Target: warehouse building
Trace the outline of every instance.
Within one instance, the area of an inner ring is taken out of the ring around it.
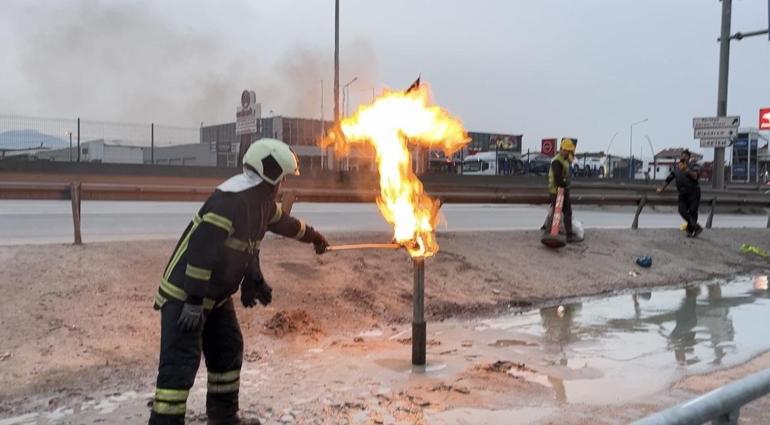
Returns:
[[[86,162],[105,163],[128,164],[142,164],[144,161],[143,147],[125,145],[118,141],[106,141],[101,139],[84,142],[80,143],[80,162]],[[37,152],[37,158],[50,161],[65,162],[76,161],[78,157],[78,151],[76,146],[71,149],[69,147],[65,148]]]

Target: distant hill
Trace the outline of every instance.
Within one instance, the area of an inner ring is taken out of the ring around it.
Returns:
[[[62,138],[43,133],[30,129],[24,130],[12,130],[0,132],[0,149],[31,149],[36,148],[55,149],[69,147],[69,141]]]

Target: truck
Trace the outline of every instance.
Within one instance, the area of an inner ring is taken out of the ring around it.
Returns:
[[[480,152],[467,157],[463,161],[463,175],[497,175],[497,153],[493,151],[489,151],[487,152]]]

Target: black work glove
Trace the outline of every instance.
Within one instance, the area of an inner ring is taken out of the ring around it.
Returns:
[[[313,237],[311,241],[314,245],[315,251],[319,255],[324,253],[329,245],[328,241],[325,238],[319,231],[315,231]]]
[[[205,319],[204,316],[202,304],[194,304],[186,302],[183,307],[182,311],[178,320],[178,324],[183,331],[190,331],[202,328]]]
[[[244,307],[249,308],[256,306],[258,300],[264,307],[270,304],[272,300],[272,288],[262,279],[258,280],[251,280],[250,282],[242,284],[241,289],[241,300]]]

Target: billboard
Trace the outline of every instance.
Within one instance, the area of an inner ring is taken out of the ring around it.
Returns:
[[[757,176],[758,156],[758,142],[757,133],[739,133],[732,145],[731,176],[732,180],[751,181]]]
[[[258,130],[258,120],[261,116],[261,104],[256,103],[256,95],[254,91],[244,90],[241,95],[240,103],[238,106],[236,116],[236,127],[235,131],[236,135],[256,133]]]
[[[490,149],[494,147],[498,150],[502,150],[511,151],[521,152],[521,147],[522,135],[511,135],[492,134],[490,137]]]

